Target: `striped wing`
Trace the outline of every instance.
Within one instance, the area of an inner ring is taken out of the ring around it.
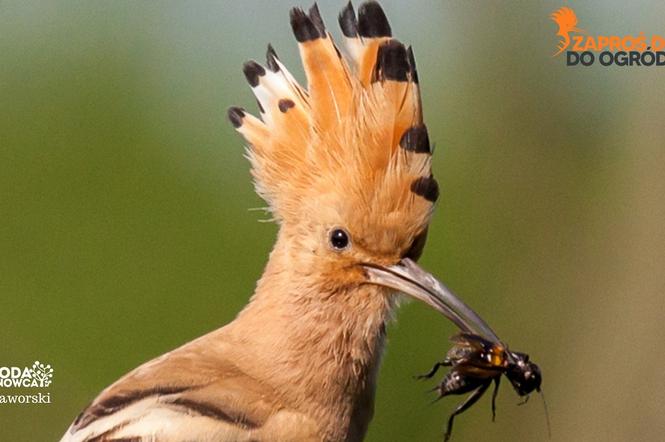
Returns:
[[[272,389],[237,368],[229,358],[233,353],[231,347],[225,346],[219,338],[209,335],[143,365],[128,374],[105,390],[79,415],[60,442],[161,441],[202,441],[315,440],[315,427],[308,418],[284,408],[278,401]],[[298,428],[295,434],[282,434],[284,430]]]

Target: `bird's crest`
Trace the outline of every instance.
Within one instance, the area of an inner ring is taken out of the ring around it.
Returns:
[[[248,152],[257,191],[268,203],[278,222],[289,223],[315,211],[333,209],[345,218],[372,215],[400,219],[405,229],[412,233],[426,228],[439,187],[431,174],[431,152],[427,129],[423,123],[417,71],[412,50],[393,38],[390,26],[382,9],[376,2],[370,1],[360,5],[357,16],[350,2],[339,15],[339,23],[346,41],[346,56],[342,54],[326,29],[316,4],[307,13],[296,7],[290,13],[292,29],[298,42],[308,86],[301,87],[278,58],[273,48],[269,45],[265,67],[253,61],[244,64],[244,72],[259,103],[260,119],[236,107],[229,109],[229,118],[248,143]]]
[[[558,28],[557,35],[563,38],[559,43],[558,50],[554,55],[555,56],[564,51],[570,44],[570,33],[573,32],[583,33],[584,31],[577,28],[578,19],[574,11],[570,8],[565,6],[550,14],[551,19],[557,24]]]

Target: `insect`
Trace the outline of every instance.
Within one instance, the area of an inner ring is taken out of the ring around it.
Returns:
[[[438,392],[439,396],[437,400],[449,395],[459,395],[467,393],[471,393],[463,402],[459,404],[450,416],[448,420],[444,441],[448,441],[452,433],[454,418],[475,404],[494,382],[494,387],[492,398],[492,415],[494,420],[496,412],[495,402],[502,374],[506,376],[511,383],[518,395],[527,397],[521,404],[526,402],[533,391],[541,392],[540,388],[542,379],[540,369],[536,364],[530,361],[528,354],[511,351],[500,341],[491,341],[473,333],[463,332],[452,337],[451,340],[454,344],[442,362],[437,362],[429,373],[419,376],[420,379],[428,379],[433,377],[441,366],[453,367],[434,390]]]
[[[529,360],[528,354],[510,351],[486,322],[446,286],[431,275],[425,273],[407,258],[400,266],[393,266],[389,273],[381,273],[381,281],[398,290],[407,291],[415,298],[427,303],[451,321],[460,329],[461,333],[451,338],[454,344],[443,361],[435,364],[431,371],[419,378],[432,378],[441,366],[453,367],[435,389],[439,394],[439,399],[448,395],[471,393],[469,397],[458,406],[449,418],[444,440],[448,441],[451,435],[454,418],[469,408],[479,400],[494,381],[495,387],[492,398],[492,411],[495,416],[495,401],[501,377],[505,375],[519,395],[525,397],[524,404],[528,399],[528,395],[534,391],[541,393],[541,372],[538,366]],[[409,275],[418,276],[418,284],[415,286],[409,282]],[[547,415],[547,408],[545,403],[545,412],[549,431],[549,419]]]

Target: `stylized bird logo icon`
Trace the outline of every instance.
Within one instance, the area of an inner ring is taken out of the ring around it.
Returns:
[[[558,30],[557,35],[563,38],[559,41],[558,50],[553,56],[557,56],[567,48],[570,44],[570,38],[569,33],[574,32],[583,33],[584,31],[576,27],[578,23],[578,19],[574,11],[570,8],[565,6],[552,13],[550,17],[558,26]]]

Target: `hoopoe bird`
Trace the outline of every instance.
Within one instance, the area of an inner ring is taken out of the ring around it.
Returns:
[[[422,300],[459,324],[469,320],[467,311],[434,278],[415,263],[422,252],[439,187],[431,172],[431,152],[427,129],[423,122],[418,76],[412,50],[393,38],[388,20],[379,4],[370,0],[359,7],[357,16],[350,2],[338,16],[349,55],[342,55],[325,27],[316,4],[307,12],[295,7],[289,17],[306,73],[307,89],[298,84],[269,45],[265,67],[251,60],[243,70],[259,103],[260,119],[234,106],[227,113],[232,124],[248,143],[247,152],[257,192],[266,200],[279,227],[276,243],[250,302],[231,323],[140,366],[104,390],[73,422],[61,441],[362,441],[372,417],[377,374],[386,338],[386,325],[393,315],[400,293]]]

